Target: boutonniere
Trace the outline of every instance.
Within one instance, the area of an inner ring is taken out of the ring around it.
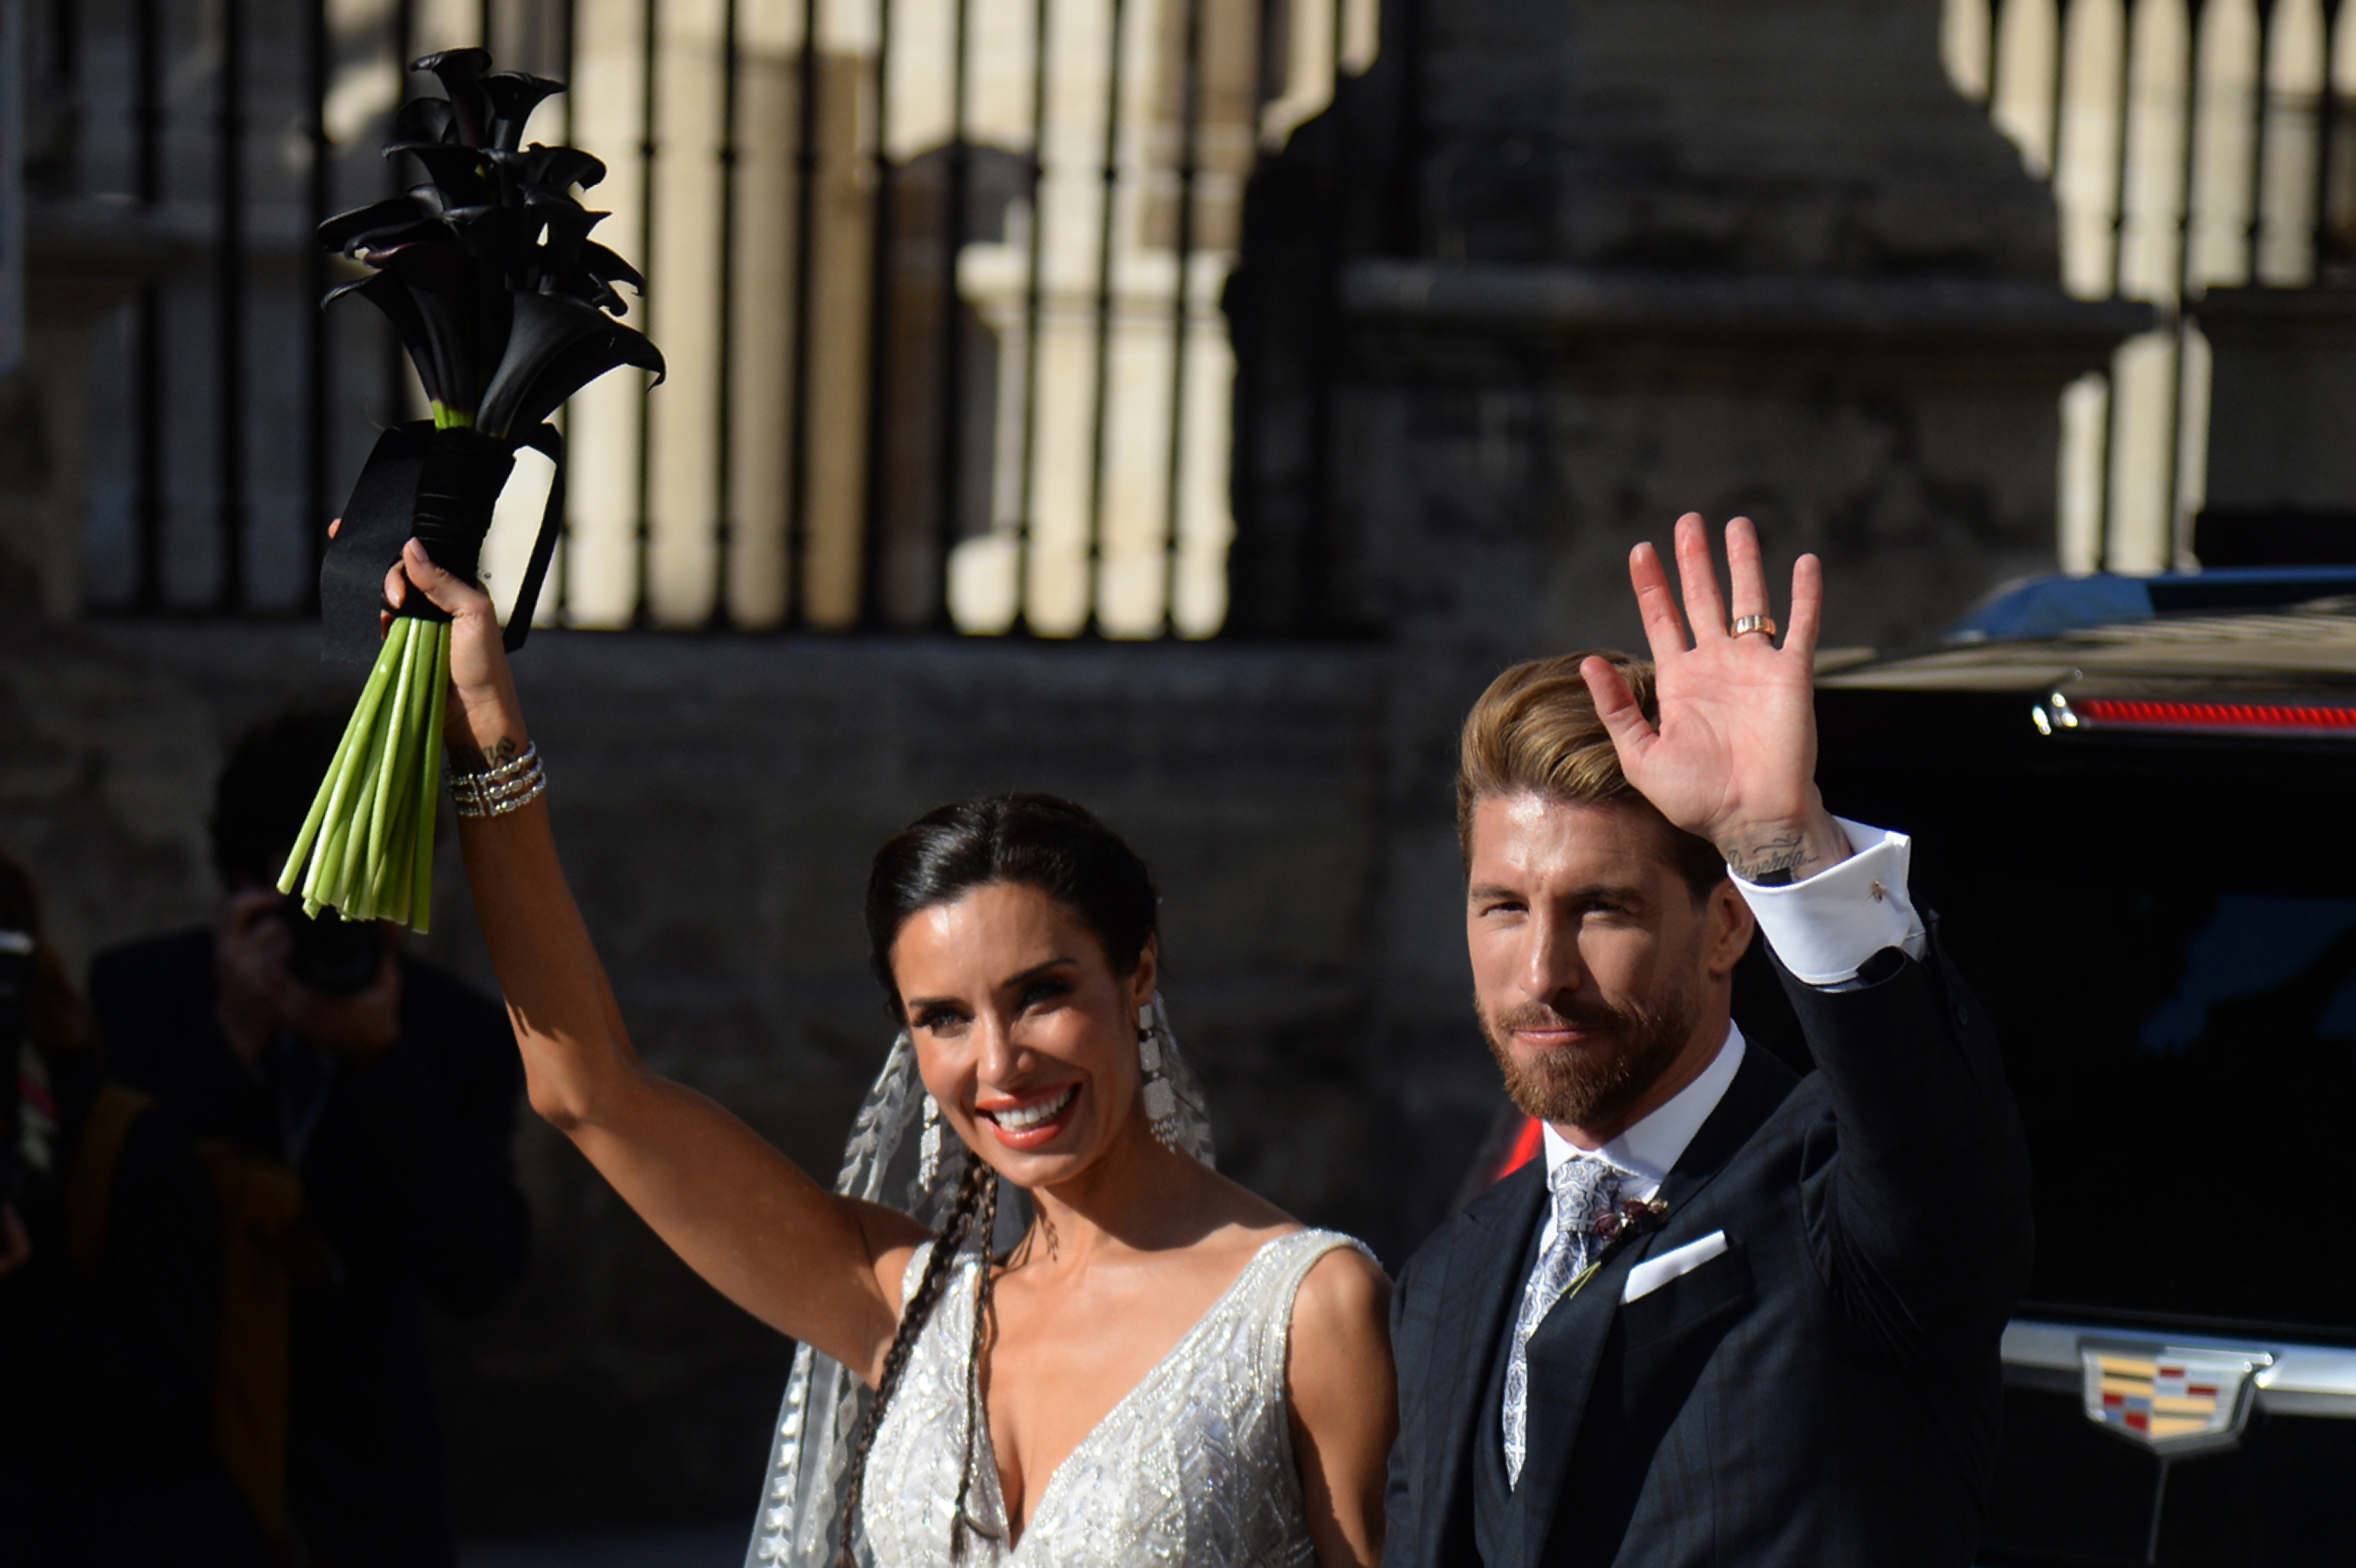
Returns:
[[[1591,1262],[1574,1277],[1565,1293],[1565,1299],[1573,1298],[1625,1243],[1660,1229],[1665,1222],[1669,1209],[1665,1201],[1656,1199],[1647,1201],[1627,1200],[1598,1216],[1592,1223],[1592,1233],[1604,1243]]]
[[[1593,1224],[1593,1233],[1607,1243],[1643,1236],[1658,1230],[1665,1222],[1668,1208],[1665,1202],[1656,1198],[1648,1201],[1630,1200],[1597,1217]]]

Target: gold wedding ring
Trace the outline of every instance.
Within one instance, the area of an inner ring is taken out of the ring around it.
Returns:
[[[1730,635],[1736,636],[1755,633],[1762,634],[1772,640],[1778,634],[1778,626],[1772,616],[1759,614],[1738,617],[1732,623]]]

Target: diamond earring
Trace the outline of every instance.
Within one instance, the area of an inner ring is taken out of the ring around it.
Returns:
[[[921,1189],[928,1192],[935,1183],[938,1171],[943,1140],[938,1104],[928,1092],[924,1099],[922,1129],[919,1144],[918,1185]]]
[[[1157,1017],[1157,1003],[1149,1003],[1139,1009],[1139,1054],[1141,1075],[1141,1100],[1154,1136],[1166,1147],[1177,1148],[1179,1135],[1176,1093],[1164,1073],[1162,1032]]]

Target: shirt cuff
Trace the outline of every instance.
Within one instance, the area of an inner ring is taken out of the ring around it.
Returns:
[[[1794,976],[1814,987],[1838,988],[1854,984],[1864,965],[1885,948],[1897,947],[1919,961],[1927,950],[1924,929],[1907,890],[1912,842],[1908,836],[1836,817],[1853,850],[1847,859],[1804,880],[1772,888],[1735,880],[1773,954]]]

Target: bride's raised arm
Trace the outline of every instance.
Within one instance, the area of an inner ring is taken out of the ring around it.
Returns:
[[[913,1248],[929,1234],[905,1214],[835,1196],[714,1101],[645,1069],[632,1048],[604,970],[562,874],[543,802],[496,816],[460,820],[459,835],[472,892],[520,1050],[532,1108],[567,1135],[631,1207],[706,1281],[774,1328],[814,1346],[874,1382],[899,1319],[899,1282]],[[486,594],[439,569],[413,541],[386,582],[390,603],[417,590],[453,617],[451,702],[445,734],[455,757],[496,764],[519,754],[529,741],[494,612]]]

